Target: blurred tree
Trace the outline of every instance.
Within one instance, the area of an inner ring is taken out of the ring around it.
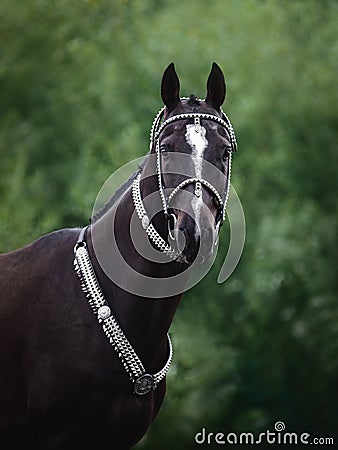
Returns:
[[[240,150],[234,159],[233,182],[243,204],[247,225],[246,247],[241,262],[232,277],[222,286],[215,282],[226,251],[228,227],[222,231],[220,256],[210,274],[185,296],[173,326],[173,337],[176,350],[173,368],[169,376],[167,400],[157,420],[139,448],[171,450],[195,448],[194,435],[203,427],[216,431],[264,431],[283,419],[289,431],[309,432],[313,436],[336,435],[338,419],[337,356],[338,336],[337,279],[336,274],[337,186],[336,167],[338,123],[336,76],[338,72],[338,44],[337,35],[338,5],[336,1],[214,0],[207,4],[201,0],[190,2],[84,0],[77,2],[61,0],[56,4],[42,0],[11,1],[3,0],[0,5],[1,24],[0,97],[0,251],[10,251],[55,228],[86,224],[97,192],[107,177],[125,162],[146,153],[151,122],[160,105],[159,86],[162,71],[173,59],[180,75],[183,95],[204,95],[206,78],[212,61],[216,60],[224,69],[228,86],[228,98],[225,107],[237,131]]]

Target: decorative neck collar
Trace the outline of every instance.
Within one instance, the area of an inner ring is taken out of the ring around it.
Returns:
[[[169,353],[167,361],[163,368],[158,372],[154,374],[147,373],[140,359],[122,330],[116,318],[111,310],[98,282],[96,275],[89,256],[84,238],[86,227],[80,233],[78,241],[74,248],[74,267],[80,279],[82,289],[94,314],[101,325],[104,333],[118,355],[125,369],[134,386],[134,392],[138,395],[144,395],[157,388],[158,384],[164,379],[170,367],[172,361],[173,353],[172,344],[168,333],[167,337]]]

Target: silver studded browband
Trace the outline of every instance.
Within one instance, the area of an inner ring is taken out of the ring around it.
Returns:
[[[151,141],[157,140],[165,127],[170,124],[174,122],[179,120],[190,119],[198,119],[196,126],[200,125],[200,118],[213,121],[223,126],[229,133],[233,151],[237,151],[237,143],[234,131],[230,121],[223,111],[221,111],[223,116],[226,120],[224,120],[216,115],[205,113],[184,113],[173,116],[164,121],[158,129],[159,130],[153,129],[151,135]],[[163,109],[159,111],[162,113]]]
[[[230,136],[232,147],[232,151],[237,151],[237,143],[235,133],[232,125],[228,117],[221,108],[221,112],[222,118],[212,114],[204,113],[184,113],[176,115],[171,117],[166,120],[160,125],[162,119],[166,108],[164,106],[158,113],[155,118],[152,125],[150,133],[150,151],[153,147],[154,143],[159,137],[164,128],[169,124],[178,120],[186,119],[190,119],[201,118],[214,121],[219,124],[223,126],[228,132]],[[180,101],[181,100],[187,100],[187,97],[181,97]],[[203,101],[201,98],[197,100]]]
[[[138,356],[122,330],[117,320],[108,305],[97,279],[87,250],[86,243],[79,239],[74,248],[74,267],[80,279],[82,289],[92,310],[102,327],[103,331],[119,357],[134,386],[134,392],[139,395],[143,395],[155,389],[158,385],[165,377],[172,361],[173,351],[169,333],[167,336],[168,340],[169,354],[166,364],[160,371],[154,374],[148,374]],[[84,235],[83,229],[80,236]]]

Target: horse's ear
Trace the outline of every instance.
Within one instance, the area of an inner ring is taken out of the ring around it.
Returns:
[[[166,69],[163,74],[162,78],[161,89],[161,93],[162,99],[164,103],[167,107],[169,109],[173,107],[178,103],[180,99],[179,95],[180,87],[179,79],[175,70],[174,63],[171,63]]]
[[[213,62],[211,71],[208,78],[207,83],[207,91],[206,102],[218,110],[224,102],[226,94],[226,86],[224,76],[222,71],[218,65],[214,62]]]

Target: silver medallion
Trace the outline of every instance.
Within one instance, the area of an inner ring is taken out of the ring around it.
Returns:
[[[142,218],[142,227],[146,230],[149,226],[150,222],[148,216],[146,215],[145,214]]]
[[[134,387],[134,392],[139,395],[144,395],[150,392],[154,387],[154,378],[152,375],[148,374],[144,374],[138,378],[135,382]]]
[[[102,319],[102,320],[106,319],[111,316],[111,311],[109,307],[110,306],[103,305],[105,306],[101,306],[98,310],[98,319]]]

